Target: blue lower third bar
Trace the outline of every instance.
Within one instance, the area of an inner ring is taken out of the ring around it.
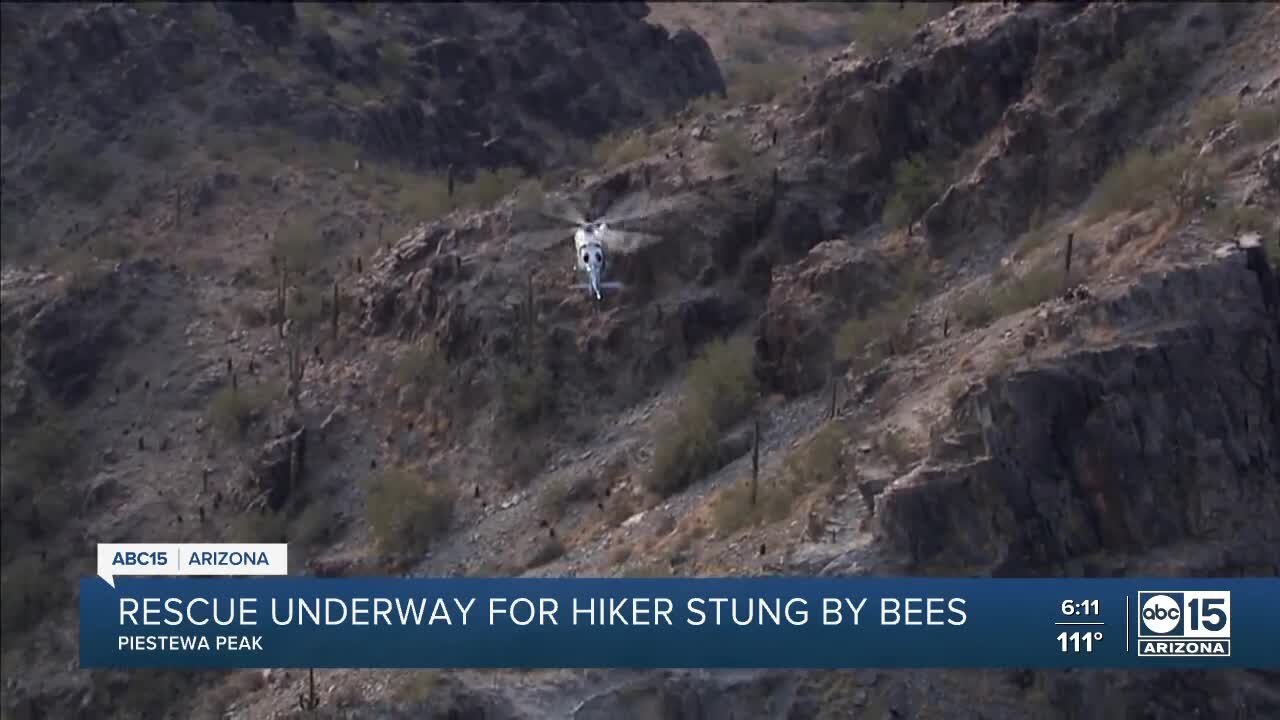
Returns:
[[[873,578],[627,579],[117,578],[115,588],[94,576],[80,581],[80,660],[85,668],[1059,668],[1280,668],[1280,579],[961,579]]]

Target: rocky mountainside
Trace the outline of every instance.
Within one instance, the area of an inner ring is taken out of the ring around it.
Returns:
[[[654,118],[694,98],[724,90],[722,78],[705,42],[691,31],[674,33],[643,21],[648,11],[643,3],[518,5],[471,3],[449,6],[436,4],[378,5],[339,3],[330,5],[283,3],[152,4],[162,7],[106,5],[75,13],[61,7],[12,10],[8,31],[23,48],[11,50],[17,83],[6,99],[5,123],[17,142],[31,142],[51,125],[86,126],[107,137],[137,128],[143,118],[171,123],[186,132],[207,121],[217,125],[284,128],[317,140],[343,139],[374,156],[425,168],[470,170],[514,166],[536,173],[565,158],[567,142],[591,142],[606,132]],[[175,95],[181,93],[188,112],[173,118]]]
[[[4,514],[5,707],[16,717],[297,717],[305,673],[88,673],[64,670],[73,653],[70,599],[52,578],[85,573],[92,542],[150,539],[288,539],[306,573],[606,575],[720,574],[1275,575],[1280,569],[1280,287],[1275,276],[1280,249],[1280,14],[1273,4],[970,4],[905,20],[890,2],[830,17],[855,24],[854,43],[761,96],[715,98],[724,84],[704,42],[688,30],[671,35],[646,23],[643,5],[359,6],[268,5],[5,9]],[[1266,717],[1280,712],[1280,679],[1265,673],[1104,673],[1015,671],[382,673],[318,672],[323,717],[628,718],[833,717]],[[575,288],[564,237],[544,241],[527,217],[547,196],[569,194],[595,209],[647,196],[650,242],[612,262],[624,288],[597,304]],[[113,57],[126,67],[180,37],[203,59],[237,54],[223,72],[143,84],[156,96],[130,110],[70,112],[68,100],[125,103]],[[55,150],[67,141],[97,143],[114,179],[105,190]],[[586,157],[538,141],[546,125],[583,140],[617,128]],[[182,128],[198,95],[209,108],[183,137],[142,131],[141,117]],[[395,83],[368,74],[362,41],[384,60],[404,52]],[[753,418],[762,427],[759,499],[747,495]],[[492,169],[446,189],[440,163]],[[227,143],[223,125],[266,125],[248,147]],[[70,49],[96,60],[77,71],[40,59]],[[519,183],[500,181],[503,164],[538,171],[578,163]],[[9,552],[35,540],[55,549],[37,564]],[[70,71],[46,93],[33,77]],[[249,95],[279,101],[259,111]]]

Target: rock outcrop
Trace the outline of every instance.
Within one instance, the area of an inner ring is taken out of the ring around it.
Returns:
[[[828,380],[832,369],[834,334],[832,330],[848,318],[861,316],[891,297],[899,283],[897,275],[882,258],[870,251],[856,247],[844,240],[833,240],[819,244],[799,263],[775,268],[766,311],[758,329],[757,356],[761,375],[772,389],[791,395],[812,391]]]
[[[12,331],[24,367],[30,370],[51,395],[70,406],[80,402],[91,389],[99,371],[110,359],[114,350],[128,337],[124,333],[131,318],[141,307],[148,312],[147,302],[162,271],[157,262],[140,260],[109,267],[88,266],[63,278],[63,283],[40,283],[27,287],[15,287],[6,297],[5,323]]]
[[[1082,312],[1082,323],[1124,328],[1125,338],[1105,348],[1084,350],[994,379],[959,402],[950,434],[983,449],[968,460],[927,461],[891,485],[876,501],[875,517],[884,542],[926,571],[930,566],[969,567],[996,574],[1091,574],[1109,562],[1131,568],[1157,549],[1178,546],[1225,549],[1230,558],[1185,556],[1183,571],[1197,574],[1213,568],[1273,576],[1280,571],[1275,549],[1280,542],[1280,336],[1257,275],[1249,269],[1243,252],[1233,252],[1218,262],[1144,277],[1124,294],[1096,301]]]

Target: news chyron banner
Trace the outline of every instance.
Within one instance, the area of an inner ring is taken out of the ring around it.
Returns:
[[[287,549],[281,545],[99,546],[99,576],[80,580],[80,660],[84,668],[1167,668],[1280,668],[1280,579],[1052,579],[804,577],[617,579],[589,578],[287,578]]]

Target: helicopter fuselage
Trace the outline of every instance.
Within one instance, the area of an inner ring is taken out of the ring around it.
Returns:
[[[576,269],[584,273],[587,277],[589,290],[595,295],[597,300],[601,299],[601,282],[603,278],[605,267],[605,251],[603,239],[603,232],[606,227],[602,224],[589,224],[576,231],[574,236],[575,246],[575,261]]]

